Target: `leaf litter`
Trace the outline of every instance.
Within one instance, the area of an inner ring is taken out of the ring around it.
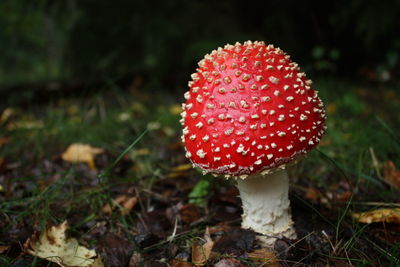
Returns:
[[[32,255],[55,263],[63,267],[75,266],[78,267],[100,267],[104,266],[94,250],[93,249],[89,249],[79,244],[77,240],[73,238],[66,239],[66,231],[68,228],[67,221],[66,221],[59,225],[49,227],[40,233],[36,233],[25,242],[24,247],[26,252]]]
[[[348,258],[358,259],[363,257],[373,262],[383,256],[365,240],[370,239],[382,250],[388,251],[397,239],[389,237],[398,235],[397,224],[389,223],[387,217],[374,215],[372,220],[383,221],[388,225],[376,224],[370,226],[373,232],[360,231],[351,224],[350,216],[345,216],[339,226],[335,225],[343,207],[351,199],[359,201],[384,201],[371,190],[367,191],[364,184],[348,186],[336,172],[326,166],[323,173],[316,175],[313,171],[318,167],[316,163],[310,168],[295,174],[302,178],[299,182],[308,190],[299,192],[293,185],[291,194],[295,224],[299,237],[297,241],[280,240],[275,253],[260,248],[254,237],[254,233],[240,229],[241,206],[237,191],[232,183],[216,179],[200,181],[202,176],[188,165],[177,133],[161,131],[167,126],[160,122],[150,125],[157,130],[150,133],[153,144],[135,147],[134,151],[125,155],[109,174],[107,183],[97,177],[112,162],[116,155],[111,155],[101,148],[90,147],[89,159],[64,161],[59,158],[59,149],[56,155],[45,157],[35,166],[32,153],[26,147],[19,160],[5,159],[0,175],[0,184],[4,186],[5,176],[11,177],[12,201],[19,200],[18,205],[5,206],[5,192],[0,192],[0,202],[9,218],[0,217],[0,245],[4,247],[1,256],[7,257],[16,267],[18,260],[27,258],[18,248],[18,243],[23,243],[45,220],[50,221],[55,218],[66,218],[73,226],[73,233],[78,236],[81,244],[91,244],[97,251],[95,259],[101,259],[106,266],[193,266],[193,259],[207,266],[270,266],[298,264],[298,266],[321,266],[348,265]],[[39,195],[34,197],[38,212],[49,203],[49,217],[39,213],[16,219],[13,214],[27,210],[30,195],[39,188]],[[381,167],[383,177],[396,177],[398,162],[393,159],[393,163],[384,163]],[[63,185],[54,194],[56,198],[49,198],[48,191],[55,190],[53,184],[61,181]],[[342,111],[331,106],[331,116],[335,116]],[[16,115],[12,114],[2,122],[7,125]],[[141,104],[140,117],[146,114],[145,104]],[[15,137],[11,136],[2,147],[13,143]],[[333,138],[323,149],[330,149],[335,142]],[[128,123],[132,123],[125,118],[118,123],[126,123],[124,127],[130,129]],[[72,167],[68,162],[85,163],[73,165],[73,172],[66,172]],[[175,116],[180,108],[174,107],[170,113]],[[333,250],[339,246],[348,249],[348,255],[341,249]],[[353,206],[349,207],[348,215],[353,213]],[[135,171],[143,164],[143,172]],[[9,226],[16,220],[19,226]],[[316,176],[325,178],[315,181]],[[195,253],[191,250],[196,242]],[[32,162],[32,164],[21,164],[21,162]],[[392,196],[390,202],[397,202]],[[210,233],[206,238],[205,229]],[[63,182],[64,173],[68,174]]]
[[[381,222],[384,223],[395,223],[400,224],[400,208],[395,208],[393,209],[378,209],[364,212],[354,213],[352,214],[353,218],[354,218],[361,223],[367,223],[365,224]]]

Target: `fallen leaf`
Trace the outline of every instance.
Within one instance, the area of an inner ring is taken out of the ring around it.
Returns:
[[[232,258],[224,258],[215,264],[214,267],[244,267],[246,266],[239,261],[239,260]]]
[[[0,245],[0,254],[4,253],[6,251],[10,248],[10,246],[6,246]]]
[[[346,192],[336,193],[335,197],[336,199],[336,201],[341,202],[345,202],[351,199],[352,195],[353,195],[352,192],[348,191],[344,191]]]
[[[129,267],[139,267],[141,263],[142,259],[141,254],[138,252],[134,251],[132,254],[132,255],[129,261]]]
[[[222,254],[226,254],[238,256],[242,255],[245,253],[253,250],[254,245],[256,238],[255,232],[247,229],[243,229],[238,227],[230,229],[230,231],[225,233],[222,237],[218,239],[215,243],[213,251]]]
[[[279,263],[275,253],[274,252],[270,250],[265,248],[261,248],[248,253],[248,257],[254,262],[258,265],[273,267],[278,267],[282,265]]]
[[[7,137],[0,137],[0,147],[10,142],[11,138]]]
[[[174,166],[171,170],[171,172],[182,172],[187,171],[191,169],[192,169],[192,164],[182,164],[180,165],[179,165],[175,167]]]
[[[192,248],[192,263],[197,266],[203,266],[209,258],[213,247],[215,242],[211,239],[208,228],[207,227],[204,237],[205,243],[201,245],[197,242],[193,243]]]
[[[91,265],[88,266],[91,267],[104,267],[104,262],[103,264],[102,260],[100,256],[99,255]]]
[[[123,112],[119,114],[118,113],[117,119],[118,121],[123,122],[127,121],[131,119],[131,114],[128,112]]]
[[[186,172],[192,169],[193,168],[191,164],[182,164],[172,168],[170,173],[168,174],[168,178],[173,178],[180,177],[186,174]]]
[[[62,159],[65,161],[73,163],[77,163],[82,162],[87,163],[90,168],[95,169],[94,159],[97,154],[100,154],[104,152],[104,149],[91,147],[91,145],[75,143],[77,144],[72,144],[67,148],[65,152],[62,153]]]
[[[106,266],[114,266],[118,267],[123,266],[127,266],[134,251],[134,249],[130,242],[123,236],[125,234],[111,233],[111,231],[107,231],[105,234],[98,238],[97,238],[96,242],[98,250],[103,254],[108,256],[104,260]]]
[[[20,120],[22,121],[18,121],[10,123],[7,125],[7,129],[9,130],[13,130],[20,129],[25,130],[40,129],[44,127],[44,125],[43,121],[39,120]]]
[[[97,257],[95,250],[90,250],[83,246],[79,245],[78,241],[73,238],[67,239],[65,233],[68,227],[67,222],[66,221],[59,225],[50,227],[40,233],[41,234],[36,233],[25,242],[24,247],[26,252],[32,255],[55,263],[64,267],[72,266],[81,267],[103,267],[101,259]]]
[[[185,223],[189,224],[200,219],[201,217],[201,215],[198,207],[194,204],[185,204],[187,205],[183,205],[179,210],[179,213],[181,220]]]
[[[120,195],[113,199],[111,204],[107,204],[103,207],[103,211],[106,215],[110,215],[113,209],[114,210],[117,206],[121,207],[121,214],[124,215],[128,215],[137,203],[137,197],[129,197],[125,195]]]
[[[1,114],[0,119],[0,123],[3,123],[7,121],[11,116],[15,114],[15,110],[12,108],[6,108]]]
[[[397,189],[400,189],[400,170],[397,169],[395,165],[392,161],[388,161],[383,163],[383,178],[388,184]]]
[[[121,214],[124,215],[128,215],[133,208],[137,203],[138,201],[136,197],[130,197],[123,203],[122,204],[123,210],[122,208]]]
[[[308,189],[307,187],[305,194],[305,198],[312,201],[316,201],[320,198],[321,194],[317,189],[310,187]]]
[[[192,263],[179,259],[174,259],[170,262],[170,266],[173,267],[192,267],[193,265]],[[129,267],[131,267],[130,265]]]
[[[232,228],[229,224],[225,222],[221,222],[216,225],[209,227],[209,230],[210,234],[220,233],[224,232],[228,232],[232,230]]]
[[[376,222],[395,223],[400,223],[400,208],[396,208],[392,209],[379,209],[365,212],[355,213],[352,214],[353,218],[357,219],[360,223],[367,223],[367,224]]]

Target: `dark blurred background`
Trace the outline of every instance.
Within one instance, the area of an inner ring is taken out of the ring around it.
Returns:
[[[166,1],[92,0],[70,0],[64,1],[42,0],[31,1],[17,0],[0,0],[0,93],[2,98],[12,92],[48,88],[53,89],[90,87],[110,80],[122,83],[130,83],[136,79],[161,89],[181,91],[186,86],[189,75],[203,55],[220,46],[238,41],[261,40],[278,46],[291,55],[311,77],[319,75],[378,82],[394,81],[398,79],[400,60],[400,0],[376,1],[353,0],[325,1],[198,1],[170,0]]]

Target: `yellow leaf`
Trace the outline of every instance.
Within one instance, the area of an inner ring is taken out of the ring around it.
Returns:
[[[35,234],[25,242],[24,247],[26,252],[34,256],[48,260],[64,267],[72,266],[81,267],[102,267],[104,266],[99,258],[96,258],[96,254],[95,250],[90,250],[85,247],[80,245],[76,239],[67,239],[65,233],[68,227],[66,220],[65,222],[59,225],[50,227],[39,234]]]
[[[355,213],[352,214],[353,218],[357,219],[359,222],[363,223],[367,223],[367,224],[376,222],[395,223],[400,223],[400,208],[395,208],[393,209],[379,209],[365,212]]]
[[[192,169],[192,164],[183,164],[172,168],[171,171],[174,172],[182,172]]]
[[[67,148],[65,152],[62,153],[62,158],[63,160],[68,162],[75,163],[83,162],[88,164],[90,168],[95,169],[94,160],[95,156],[104,152],[105,151],[101,148],[94,148],[89,145],[85,144],[81,144],[77,143],[78,144],[72,144]]]
[[[180,177],[186,174],[185,173],[185,172],[193,168],[191,164],[183,164],[172,168],[170,173],[169,173],[167,177],[169,178],[173,178]]]

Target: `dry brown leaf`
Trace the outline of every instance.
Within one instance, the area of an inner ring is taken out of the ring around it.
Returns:
[[[213,242],[211,238],[207,227],[204,237],[205,242],[204,244],[194,243],[192,246],[192,263],[196,266],[203,266],[209,258],[213,247],[214,245],[214,240]]]
[[[305,194],[305,198],[310,200],[312,201],[316,201],[320,198],[321,194],[317,189],[310,187],[308,189],[307,187]]]
[[[179,259],[174,259],[170,262],[170,266],[173,267],[192,267],[193,265],[192,263]]]
[[[0,147],[10,142],[11,138],[7,137],[0,137]]]
[[[226,232],[226,233],[231,231],[232,229],[233,228],[229,225],[230,224],[225,222],[221,222],[216,225],[208,227],[210,234],[213,234],[221,232]]]
[[[103,213],[107,214],[105,215],[110,215],[113,209],[115,209],[116,206],[119,205],[127,199],[127,196],[125,195],[121,195],[112,200],[112,204],[106,204],[102,209]]]
[[[336,201],[341,202],[345,202],[351,199],[352,195],[353,195],[352,192],[348,191],[344,191],[346,192],[336,193],[335,197],[336,199]]]
[[[138,201],[136,197],[131,197],[126,200],[126,201],[122,203],[122,207],[121,214],[124,215],[128,215],[133,208],[137,203]]]
[[[77,143],[75,144],[71,144],[66,150],[66,151],[62,153],[62,159],[65,161],[73,163],[77,163],[82,162],[87,163],[90,168],[95,169],[94,159],[97,154],[100,154],[104,152],[104,149],[91,147],[90,145]]]
[[[88,266],[91,267],[104,267],[104,262],[103,264],[102,260],[100,256],[99,255],[91,265]]]
[[[215,264],[214,267],[245,267],[245,265],[243,264],[238,260],[234,258],[225,258],[223,259],[222,259]]]
[[[383,163],[383,178],[388,184],[397,189],[400,189],[400,170],[397,169],[395,165],[392,161],[388,161]]]
[[[261,264],[262,266],[269,267],[277,267],[282,266],[278,261],[276,254],[272,251],[265,248],[261,248],[248,253],[249,258],[254,262],[257,264]]]
[[[136,251],[134,251],[130,259],[129,263],[129,267],[138,267],[140,266],[142,261],[142,257],[140,253]]]
[[[73,238],[67,239],[65,233],[68,227],[66,220],[65,222],[59,225],[50,227],[43,231],[39,234],[35,234],[26,241],[24,245],[24,248],[26,252],[32,255],[55,263],[64,267],[72,266],[79,267],[103,267],[104,265],[99,257],[97,257],[95,250],[90,250],[83,246],[79,245],[77,240]]]
[[[184,205],[180,208],[179,209],[179,213],[181,220],[185,223],[189,224],[200,219],[201,217],[200,211],[198,207],[194,204],[190,204],[192,203]]]
[[[364,212],[357,213],[353,213],[352,216],[360,222],[363,223],[367,223],[367,224],[376,222],[395,223],[400,223],[400,208],[396,208],[392,209],[380,209]]]
[[[130,213],[130,212],[134,207],[137,203],[137,197],[129,197],[125,195],[120,195],[113,199],[111,205],[107,204],[103,207],[103,211],[106,215],[110,215],[112,211],[113,210],[120,205],[121,209],[121,213],[122,215],[126,215]]]
[[[0,254],[4,253],[6,251],[11,247],[7,246],[0,245]]]

